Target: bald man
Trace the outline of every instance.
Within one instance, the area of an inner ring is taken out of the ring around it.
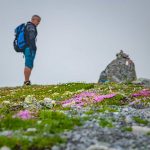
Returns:
[[[24,80],[24,85],[31,85],[30,78],[34,63],[34,61],[36,53],[37,48],[36,45],[37,30],[37,26],[38,26],[41,20],[41,17],[37,15],[33,15],[30,22],[27,22],[25,33],[25,37],[27,44],[27,46],[24,51],[25,61],[24,75],[25,81]]]

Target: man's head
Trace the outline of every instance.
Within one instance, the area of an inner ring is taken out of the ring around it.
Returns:
[[[40,24],[41,18],[41,17],[37,15],[33,15],[31,19],[31,22],[36,26],[38,26],[39,22]]]

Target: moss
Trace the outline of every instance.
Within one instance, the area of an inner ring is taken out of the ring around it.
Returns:
[[[125,127],[121,127],[123,128],[120,130],[125,131],[132,132],[132,127],[127,127],[129,126]]]
[[[18,132],[18,133],[15,137],[15,133],[11,138],[5,138],[7,137],[0,136],[0,140],[1,142],[4,138],[4,142],[0,143],[0,146],[4,145],[4,143],[14,149],[16,149],[14,147],[18,145],[23,149],[30,149],[30,147],[34,147],[36,149],[44,149],[44,147],[48,146],[49,150],[52,145],[59,143],[57,142],[59,142],[65,141],[56,135],[67,130],[71,130],[74,126],[78,126],[82,125],[80,119],[78,118],[71,117],[71,118],[67,116],[61,112],[57,111],[45,110],[40,110],[36,118],[28,120],[24,120],[17,118],[13,118],[9,115],[5,116],[5,118],[1,119],[0,130],[1,131],[9,130]],[[37,130],[34,132],[28,132],[27,129],[29,128],[34,128]],[[23,139],[24,136],[28,138]],[[31,141],[28,139],[32,139]]]
[[[90,115],[95,113],[96,112],[92,110],[88,110],[90,111],[85,112],[85,114]]]
[[[136,116],[132,118],[134,119],[133,120],[137,123],[146,125],[150,122],[147,120],[141,119],[140,117]]]
[[[57,132],[61,131],[65,129],[72,129],[75,125],[79,125],[77,126],[81,125],[80,119],[78,118],[71,117],[71,118],[67,116],[61,112],[57,111],[44,110],[40,111],[39,115],[39,119],[41,119],[42,123],[40,126],[40,128],[44,125],[45,127],[45,124],[49,124],[47,125],[51,127],[50,130],[51,132],[51,130],[55,131],[56,130]]]
[[[0,124],[0,130],[4,129],[7,130],[18,130],[16,129],[22,130],[26,130],[24,129],[35,127],[35,124],[36,120],[24,120],[17,118],[12,118],[12,117],[11,115],[7,115],[7,116],[4,117],[6,118],[1,119]]]
[[[117,112],[119,111],[115,108],[111,108],[111,106],[105,105],[104,104],[101,108],[96,110],[98,112],[103,112],[101,113],[108,112]]]
[[[105,119],[106,118],[101,118],[99,122],[99,125],[102,127],[106,127],[110,128],[114,127],[111,120]]]
[[[90,117],[89,116],[85,116],[80,119],[84,122],[85,121],[91,120],[90,119]]]
[[[119,111],[115,108],[111,108],[111,106],[104,105],[99,108],[98,106],[97,108],[95,104],[95,108],[88,110],[90,111],[85,112],[85,114],[90,115],[94,114],[95,113],[99,113],[112,112],[117,112]]]
[[[69,107],[60,107],[60,111],[61,110],[67,111],[72,109]]]
[[[100,84],[96,84],[94,88],[96,91],[97,89],[99,93],[102,94],[115,93],[123,95],[124,97],[128,96],[133,92],[135,92],[141,90],[143,87],[139,85],[124,83],[120,83],[120,84],[108,82],[109,83]]]
[[[4,107],[0,108],[0,114],[4,114],[2,115],[9,114],[11,112],[9,107],[7,106],[2,106]]]
[[[119,106],[122,105],[122,101],[124,98],[124,96],[122,95],[117,95],[111,98],[105,99],[102,101],[96,104],[97,106],[100,105],[100,106],[103,105],[105,106],[110,105],[115,105]]]
[[[55,144],[59,144],[64,142],[66,141],[62,139],[58,136],[50,137],[37,137],[33,139],[32,138],[32,142],[28,139],[20,137],[19,138],[17,137],[7,137],[1,136],[0,139],[0,147],[2,147],[4,145],[9,147],[13,150],[17,150],[15,149],[22,150],[27,150],[31,149],[34,150],[38,150],[51,149],[51,147]]]
[[[150,132],[148,132],[147,135],[150,136]]]
[[[27,145],[29,145],[29,141],[27,139],[13,138],[15,137],[11,138],[13,137],[9,138],[11,137],[0,136],[0,147],[4,146],[4,145],[9,147],[13,150],[17,149],[15,148],[26,150],[27,149]]]

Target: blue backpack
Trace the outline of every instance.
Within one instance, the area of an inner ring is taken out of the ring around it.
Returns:
[[[24,52],[24,50],[26,47],[27,46],[25,34],[26,26],[25,24],[23,24],[19,25],[17,28],[16,26],[15,33],[15,39],[13,43],[15,51],[18,52]]]

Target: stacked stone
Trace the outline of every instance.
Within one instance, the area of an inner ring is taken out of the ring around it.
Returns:
[[[107,81],[120,83],[125,82],[131,82],[137,79],[136,75],[135,66],[133,62],[126,53],[125,53],[121,50],[120,52],[116,54],[116,56],[117,58],[111,62],[101,74],[98,82],[105,82]]]

